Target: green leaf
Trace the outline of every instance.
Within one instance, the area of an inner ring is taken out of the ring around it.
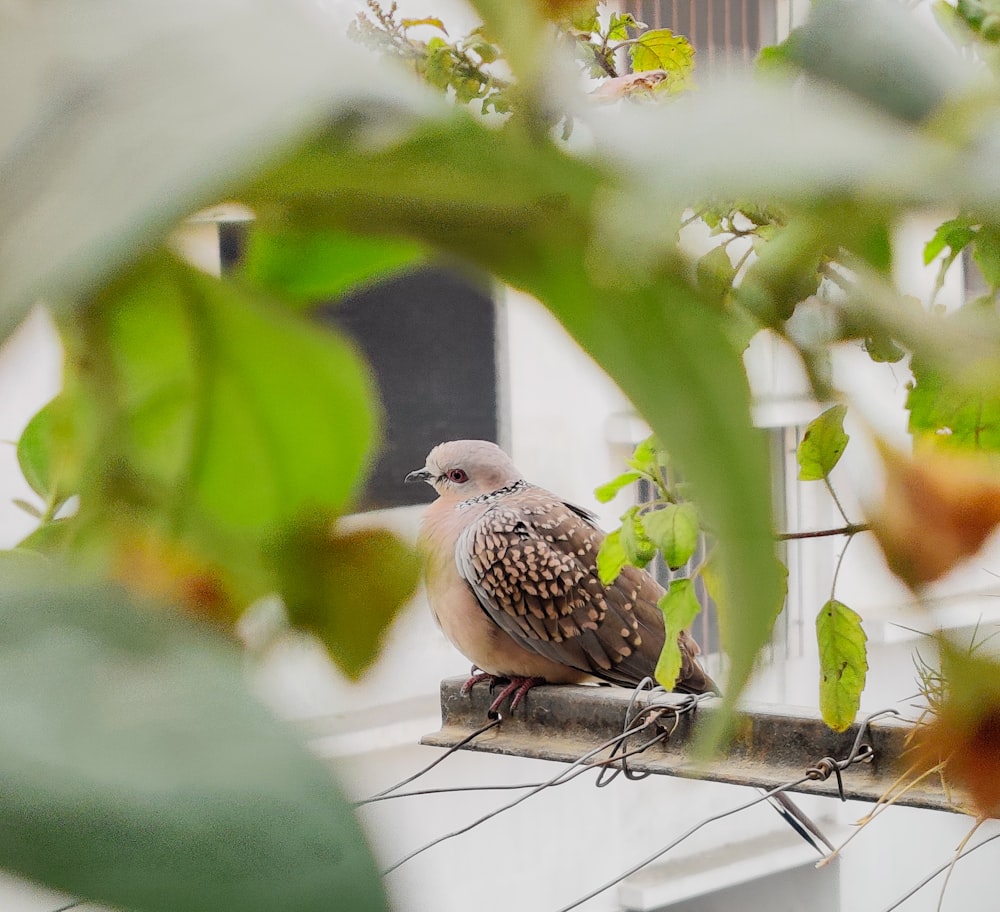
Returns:
[[[654,436],[650,436],[637,444],[631,456],[627,462],[633,469],[642,474],[649,476],[656,476],[660,469],[662,449]]]
[[[654,674],[656,681],[667,690],[672,690],[682,667],[682,659],[678,639],[681,632],[689,627],[701,609],[691,579],[679,579],[671,582],[669,589],[665,595],[660,598],[658,605],[664,617],[665,629],[664,645],[658,660]]]
[[[380,529],[333,535],[329,523],[316,520],[297,527],[278,544],[276,557],[280,584],[289,618],[296,627],[312,632],[321,640],[334,660],[349,678],[357,679],[378,655],[387,629],[399,610],[412,596],[419,581],[420,563],[418,555],[390,532]]]
[[[867,638],[859,615],[841,602],[830,599],[817,615],[816,626],[820,657],[820,708],[825,723],[835,731],[841,732],[847,729],[854,720],[858,711],[868,668],[866,653]]]
[[[638,507],[633,507],[622,516],[621,537],[621,544],[629,563],[638,567],[644,567],[656,556],[656,547],[645,532],[642,517],[638,514]]]
[[[695,50],[686,38],[667,29],[653,29],[645,32],[628,48],[633,72],[642,72],[652,70],[666,70],[671,76],[670,83],[678,87],[688,80],[694,68]]]
[[[924,263],[928,265],[948,247],[950,251],[949,261],[951,260],[970,243],[974,240],[976,233],[967,217],[963,216],[946,221],[937,228],[932,238],[925,246],[923,255]]]
[[[872,360],[879,363],[898,363],[906,354],[905,350],[900,347],[890,338],[884,335],[869,336],[864,339],[864,348]]]
[[[611,585],[617,578],[628,561],[621,539],[621,530],[617,529],[606,535],[601,544],[596,559],[597,568],[600,580],[606,586]]]
[[[322,303],[364,285],[377,282],[419,264],[426,256],[424,248],[410,241],[368,238],[329,230],[274,232],[261,225],[250,230],[243,275],[247,280],[284,298],[311,304]]]
[[[372,449],[375,430],[373,390],[367,371],[354,349],[335,333],[275,308],[230,282],[222,282],[160,256],[102,294],[96,303],[88,341],[107,360],[88,368],[84,378],[104,403],[104,421],[113,427],[103,459],[124,464],[153,497],[165,499],[183,525],[202,514],[219,526],[257,539],[315,509],[339,512],[349,503]]]
[[[849,440],[849,435],[843,430],[843,422],[847,412],[847,406],[837,405],[828,409],[808,424],[796,454],[799,467],[799,480],[821,480],[828,477],[830,473],[837,464]]]
[[[618,13],[612,12],[609,22],[609,28],[607,36],[609,42],[615,42],[627,40],[629,36],[628,29],[645,28],[644,24],[638,23],[630,13]]]
[[[95,0],[84,9],[70,0],[55,0],[51,4],[26,6],[0,30],[0,81],[5,87],[4,121],[0,141],[5,186],[19,191],[0,196],[0,340],[40,296],[56,307],[97,286],[166,235],[180,219],[231,190],[288,143],[323,120],[378,109],[395,131],[412,121],[414,110],[430,111],[432,103],[403,71],[386,66],[333,30],[317,27],[316,16],[277,0],[255,0],[238,8],[221,0]],[[267,63],[247,68],[247,59]]]
[[[699,287],[704,293],[708,301],[718,301],[720,306],[732,288],[735,277],[735,270],[725,247],[720,245],[716,247],[698,260],[696,267],[696,274]]]
[[[597,500],[602,503],[607,503],[614,499],[621,490],[637,481],[643,477],[641,473],[636,471],[630,471],[622,474],[595,489],[594,493]]]
[[[921,121],[941,105],[943,101],[963,89],[965,73],[960,60],[908,10],[894,3],[874,0],[860,7],[849,0],[827,0],[813,9],[805,26],[794,33],[788,41],[790,57],[807,71],[863,98],[887,112],[907,121]]]
[[[909,412],[908,428],[910,433],[943,448],[1000,452],[1000,384],[995,381],[972,386],[957,383],[925,358],[915,357],[910,361],[914,379],[907,396],[906,407]]]
[[[328,768],[257,704],[247,691],[242,657],[231,643],[159,606],[130,604],[117,588],[60,586],[57,582],[15,584],[8,573],[0,596],[0,685],[5,697],[0,713],[0,774],[7,785],[0,797],[0,866],[89,902],[142,912],[273,912],[309,912],[329,906],[331,896],[357,912],[380,912],[388,907],[365,839]]]
[[[666,563],[671,569],[677,569],[687,563],[695,553],[699,539],[699,525],[697,511],[692,504],[667,504],[664,508],[642,514],[642,522],[646,535],[661,552]]]
[[[983,225],[977,233],[973,246],[973,256],[988,286],[992,289],[1000,288],[1000,227],[992,225]]]
[[[78,481],[78,454],[74,452],[74,426],[76,419],[72,411],[72,404],[65,395],[60,395],[48,403],[32,417],[22,432],[17,445],[17,456],[20,469],[29,486],[54,510],[75,492]]]

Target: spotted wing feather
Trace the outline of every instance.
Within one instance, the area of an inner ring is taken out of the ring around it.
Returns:
[[[617,684],[632,685],[653,673],[664,640],[663,620],[656,603],[664,591],[646,572],[628,567],[610,587],[601,583],[596,566],[596,556],[604,536],[586,513],[539,489],[534,489],[493,507],[465,530],[455,550],[458,570],[473,590],[487,615],[522,645],[549,658]],[[698,647],[686,634],[681,643],[684,662],[679,686],[686,682],[695,693],[712,687],[699,687],[698,678],[709,681],[694,658]]]

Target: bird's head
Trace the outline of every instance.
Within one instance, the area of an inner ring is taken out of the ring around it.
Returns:
[[[492,442],[480,440],[457,440],[439,444],[429,454],[424,467],[406,475],[406,482],[425,481],[433,486],[440,496],[458,500],[463,500],[492,492],[521,480],[522,476],[505,452]]]

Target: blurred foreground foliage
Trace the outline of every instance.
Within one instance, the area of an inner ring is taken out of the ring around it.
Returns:
[[[359,675],[377,652],[385,627],[416,585],[417,560],[390,532],[338,533],[379,442],[379,404],[366,364],[347,340],[309,320],[307,303],[441,254],[460,258],[537,297],[624,390],[658,437],[618,487],[674,464],[685,490],[665,485],[657,508],[629,513],[602,573],[661,549],[671,566],[685,562],[704,527],[716,543],[706,575],[719,602],[730,671],[724,698],[733,707],[767,639],[784,595],[784,571],[775,557],[766,444],[752,424],[742,350],[757,331],[773,331],[798,351],[818,401],[835,399],[828,358],[835,345],[861,345],[879,362],[914,358],[910,413],[913,434],[961,450],[995,448],[994,404],[1000,397],[998,117],[994,21],[942,3],[938,12],[966,53],[926,30],[896,3],[825,2],[786,43],[763,54],[759,75],[691,91],[693,53],[684,40],[585,3],[475,2],[483,27],[456,39],[439,19],[403,20],[377,7],[355,27],[359,37],[390,50],[400,67],[347,40],[308,7],[273,1],[95,2],[84,9],[65,1],[4,11],[0,47],[9,98],[0,125],[0,330],[7,336],[39,301],[55,316],[66,350],[64,390],[28,425],[17,449],[39,528],[5,558],[11,568],[0,595],[6,663],[3,772],[10,786],[0,817],[11,832],[30,820],[38,840],[0,842],[0,864],[85,898],[128,909],[325,909],[331,895],[356,897],[352,909],[383,909],[385,901],[353,817],[320,768],[244,693],[228,632],[253,600],[280,594],[290,622],[318,636],[348,675]],[[914,305],[892,283],[892,230],[909,212],[949,212],[927,253],[950,264],[970,246],[989,292],[952,315]],[[246,268],[224,280],[202,274],[169,251],[170,230],[199,207],[236,198],[256,217]],[[841,728],[863,681],[864,635],[854,612],[831,597],[817,623],[826,663],[851,670],[849,686],[827,685],[823,702]],[[992,529],[996,488],[990,467],[939,487],[946,509],[917,515],[924,543],[959,532],[943,571],[970,552],[962,516],[986,503]],[[802,476],[825,480],[846,443],[841,413],[817,428]],[[918,592],[930,576],[886,521],[880,536],[892,564]],[[697,219],[717,236],[718,248],[697,258],[677,243],[682,226]],[[940,481],[942,471],[902,456],[886,459],[890,480],[917,471]],[[689,583],[669,598],[667,624],[690,622]],[[202,833],[180,852],[177,832]],[[184,758],[176,776],[157,757]],[[600,85],[580,89],[580,67]]]

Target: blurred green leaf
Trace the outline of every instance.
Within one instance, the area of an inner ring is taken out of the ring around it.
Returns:
[[[857,95],[903,120],[918,121],[930,115],[945,99],[958,94],[965,84],[967,71],[957,54],[929,30],[907,8],[885,0],[870,0],[861,6],[848,0],[826,0],[813,7],[806,25],[794,32],[788,42],[789,56],[807,71]]]
[[[914,379],[907,394],[906,407],[909,412],[908,428],[910,433],[943,448],[986,450],[1000,453],[1000,384],[995,382],[974,387],[958,383],[920,356],[910,360]]]
[[[721,245],[714,248],[698,260],[696,267],[696,274],[699,288],[709,301],[718,301],[720,305],[731,291],[735,277],[735,270],[725,247]]]
[[[820,657],[820,707],[824,722],[835,731],[844,731],[853,723],[858,711],[868,668],[866,653],[867,637],[861,625],[861,616],[837,600],[829,600],[817,615],[816,623]]]
[[[245,264],[242,273],[247,280],[284,298],[307,304],[316,304],[327,301],[366,284],[377,282],[420,263],[427,256],[424,248],[412,242],[364,237],[329,230],[270,232],[262,226],[250,230]]]
[[[609,29],[607,35],[609,42],[614,42],[623,41],[628,39],[628,29],[633,29],[638,28],[640,24],[634,18],[631,13],[622,13],[612,12],[609,21]]]
[[[671,76],[671,82],[676,85],[687,80],[694,68],[695,50],[686,38],[667,29],[654,29],[643,32],[628,49],[633,72],[642,72],[652,70],[666,70]]]
[[[682,660],[678,639],[679,634],[691,625],[701,608],[691,580],[687,579],[679,579],[671,582],[669,589],[665,595],[660,598],[658,605],[664,617],[665,629],[664,645],[657,663],[654,674],[656,681],[668,691],[672,689],[681,670]]]
[[[601,582],[606,586],[611,585],[617,578],[628,561],[621,539],[621,530],[617,529],[606,535],[601,544],[596,559],[597,568]]]
[[[60,395],[48,403],[33,416],[23,430],[17,445],[17,458],[22,474],[29,485],[54,512],[75,490],[78,483],[79,459],[73,444],[75,419],[71,404],[65,395]]]
[[[789,223],[761,248],[756,259],[745,273],[736,292],[736,299],[757,321],[769,326],[776,326],[791,317],[797,304],[817,292],[820,281],[818,272],[825,249],[829,242],[829,230],[811,218],[802,218]]]
[[[630,466],[640,473],[649,476],[656,476],[660,470],[662,450],[654,436],[650,436],[638,443],[627,461]]]
[[[404,130],[418,110],[430,111],[434,104],[404,72],[380,63],[308,11],[277,0],[254,0],[236,7],[221,0],[95,0],[84,7],[69,0],[29,5],[7,18],[0,34],[0,79],[5,87],[4,117],[0,129],[0,157],[4,162],[4,192],[0,194],[0,339],[5,336],[40,295],[56,307],[89,290],[136,258],[198,206],[211,203],[266,162],[293,137],[346,114],[378,110],[393,129]],[[246,67],[248,60],[282,61],[281,65]]]
[[[937,228],[931,240],[925,245],[923,257],[925,264],[929,264],[947,248],[949,248],[949,262],[955,258],[966,246],[974,240],[976,233],[968,217],[964,216],[945,221]]]
[[[699,527],[697,511],[692,504],[667,504],[662,508],[643,514],[642,519],[644,529],[649,538],[661,552],[664,560],[670,569],[677,569],[689,561],[697,548],[699,537]]]
[[[988,286],[992,289],[1000,288],[1000,228],[994,225],[983,225],[978,231],[973,244],[973,256]]]
[[[387,629],[399,610],[412,596],[419,581],[420,561],[417,554],[390,532],[380,529],[334,535],[328,522],[314,521],[297,527],[279,543],[275,555],[282,592],[289,618],[296,627],[312,632],[321,640],[336,663],[350,678],[357,679],[378,655]]]
[[[630,471],[622,474],[595,489],[594,493],[597,500],[602,503],[607,503],[614,499],[621,490],[637,481],[643,477],[641,473],[636,471]]]
[[[0,687],[5,695],[0,714],[0,774],[7,786],[0,797],[0,866],[87,901],[139,912],[274,912],[312,912],[336,902],[359,912],[387,909],[377,872],[357,823],[326,767],[265,712],[245,691],[242,659],[230,643],[157,606],[130,604],[116,588],[14,584],[9,576],[0,595]]]
[[[621,544],[629,563],[638,567],[644,567],[656,556],[656,547],[645,532],[642,517],[638,514],[638,507],[634,507],[621,516]]]
[[[156,257],[107,290],[94,302],[86,342],[103,357],[89,364],[83,377],[104,407],[105,438],[101,456],[119,475],[126,470],[149,495],[167,505],[176,529],[201,519],[255,541],[314,510],[340,511],[349,503],[374,445],[376,409],[371,380],[356,350],[335,333],[273,307],[233,283],[213,279],[166,257]]]
[[[843,405],[837,405],[828,409],[809,423],[798,447],[796,455],[799,466],[799,480],[811,481],[827,478],[840,459],[849,440],[849,435],[843,430],[843,424],[848,408]]]

